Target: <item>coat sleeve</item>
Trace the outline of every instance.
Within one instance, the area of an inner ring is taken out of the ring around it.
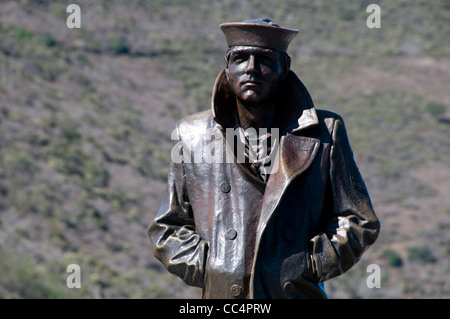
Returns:
[[[170,272],[180,277],[186,283],[192,286],[203,287],[204,267],[208,250],[208,244],[197,233],[191,207],[186,189],[186,181],[183,162],[171,160],[168,175],[168,188],[160,208],[153,222],[148,229],[148,234],[154,246],[154,255]],[[179,141],[177,144],[181,145]]]
[[[360,258],[364,251],[377,240],[380,229],[380,223],[374,212],[368,193],[354,159],[343,120],[340,118],[335,120],[332,135],[332,144],[330,153],[329,184],[330,185],[328,203],[329,211],[324,213],[325,219],[320,223],[322,226],[317,235],[310,240],[310,255],[308,259],[314,277],[318,280],[323,281],[339,275],[351,268]]]

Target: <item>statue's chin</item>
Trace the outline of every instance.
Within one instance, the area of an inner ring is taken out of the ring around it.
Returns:
[[[257,104],[257,103],[262,101],[262,95],[258,92],[256,90],[252,90],[251,89],[247,90],[242,93],[240,98],[243,103]]]

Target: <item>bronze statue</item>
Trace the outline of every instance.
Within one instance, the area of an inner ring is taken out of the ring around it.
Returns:
[[[375,214],[366,188],[353,157],[343,120],[339,115],[328,111],[316,109],[306,88],[290,68],[290,58],[285,50],[298,31],[281,27],[268,19],[255,19],[237,23],[220,24],[229,48],[225,56],[226,66],[217,77],[213,93],[211,110],[188,116],[177,123],[173,133],[174,145],[168,178],[168,189],[157,216],[147,231],[154,245],[154,254],[170,272],[182,278],[187,284],[203,288],[203,298],[327,298],[322,282],[343,273],[358,261],[363,253],[378,237],[380,224]]]

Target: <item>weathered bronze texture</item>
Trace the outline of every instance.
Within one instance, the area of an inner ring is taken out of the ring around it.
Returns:
[[[154,245],[154,254],[170,272],[182,278],[187,284],[203,288],[203,298],[327,298],[322,282],[343,273],[358,261],[363,253],[378,237],[380,224],[375,214],[366,188],[353,157],[343,120],[338,114],[316,109],[306,88],[290,68],[290,59],[286,52],[272,49],[261,45],[260,39],[277,27],[265,21],[259,21],[257,43],[247,37],[249,28],[253,28],[255,22],[235,24],[232,37],[239,38],[239,24],[247,42],[237,42],[239,46],[232,46],[226,56],[226,67],[218,76],[214,86],[211,110],[189,116],[176,123],[174,145],[180,146],[177,153],[183,155],[181,162],[172,158],[168,176],[168,190],[157,215],[147,232]],[[267,130],[256,136],[256,140],[269,142],[269,147],[261,149],[245,134],[250,128]],[[195,150],[200,149],[201,158],[211,157],[211,140],[215,142],[214,160],[194,160]],[[255,161],[252,152],[267,152]],[[239,161],[240,152],[245,152],[244,161]],[[231,152],[231,162],[225,150]]]

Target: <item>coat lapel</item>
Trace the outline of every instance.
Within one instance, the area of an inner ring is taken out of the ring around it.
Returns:
[[[262,233],[267,222],[281,199],[284,192],[292,180],[305,171],[310,165],[318,151],[320,144],[320,140],[313,138],[292,135],[292,133],[282,137],[280,141],[280,150],[276,158],[278,162],[278,170],[271,175],[266,186],[266,192],[264,196],[257,235],[259,237]]]
[[[272,216],[289,184],[309,167],[314,159],[320,147],[320,139],[299,136],[288,134],[280,138],[280,149],[275,160],[279,162],[278,170],[271,175],[266,186],[266,192],[264,196],[261,213],[256,235],[256,239],[254,259],[252,268],[250,283],[250,296],[253,297],[254,287],[254,278],[257,258],[262,235],[271,216]]]

